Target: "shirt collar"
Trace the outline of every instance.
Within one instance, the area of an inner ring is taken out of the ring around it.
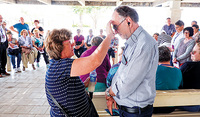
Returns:
[[[131,36],[132,37],[129,37],[125,44],[126,46],[127,44],[131,46],[132,45],[137,42],[138,38],[138,37],[143,30],[143,29],[140,25],[133,33]]]

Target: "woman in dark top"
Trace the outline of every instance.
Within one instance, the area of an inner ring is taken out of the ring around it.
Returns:
[[[84,48],[84,36],[83,36],[79,33],[81,33],[81,30],[79,29],[77,29],[77,34],[74,38],[74,42],[75,46],[74,51],[75,55],[79,58],[81,56],[85,49]]]
[[[85,92],[85,87],[84,85],[79,77],[81,75],[87,74],[95,69],[101,64],[105,57],[107,53],[110,42],[114,35],[114,34],[111,28],[111,21],[110,21],[107,26],[107,37],[90,56],[82,58],[75,59],[71,59],[71,58],[74,54],[73,49],[74,43],[70,42],[72,34],[71,32],[65,29],[62,29],[58,30],[54,29],[50,34],[46,40],[45,44],[46,46],[46,50],[49,55],[51,59],[50,61],[50,65],[46,73],[46,76],[45,81],[46,87],[55,99],[64,109],[70,117],[73,116],[80,117],[78,116],[87,117],[89,111],[90,107],[90,103],[88,101],[88,96]],[[65,116],[61,111],[54,103],[48,93],[46,93],[48,101],[51,107],[50,112],[51,117],[65,117]]]
[[[44,29],[40,26],[39,25],[39,20],[34,20],[34,24],[35,26],[31,31],[31,35],[34,36],[34,30],[37,29],[39,30],[39,35],[42,36],[43,36],[44,32]]]
[[[192,36],[193,36],[193,28],[191,27],[187,27],[183,30],[185,38],[180,39],[179,44],[178,42],[178,46],[175,50],[173,56],[174,60],[173,58],[173,63],[177,63],[177,61],[180,65],[180,66],[184,63],[191,60],[190,51],[191,53],[193,46],[194,48],[195,42],[195,41]]]
[[[183,86],[180,88],[187,89],[200,89],[200,74],[199,76],[200,68],[200,42],[197,42],[193,49],[193,51],[191,53],[191,57],[192,61],[184,63],[180,68],[181,72],[182,70],[183,80]],[[200,105],[196,105],[198,106],[186,106],[180,107],[178,108],[184,110],[194,112],[200,111]]]

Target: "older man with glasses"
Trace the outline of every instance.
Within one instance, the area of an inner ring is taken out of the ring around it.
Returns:
[[[155,86],[155,82],[156,72],[158,64],[158,47],[155,39],[144,30],[138,23],[139,18],[136,10],[127,6],[118,6],[115,10],[112,16],[112,22],[115,33],[119,35],[122,39],[126,39],[125,48],[124,53],[123,51],[122,61],[114,77],[113,78],[111,86],[106,90],[106,94],[107,104],[109,110],[112,115],[112,104],[115,103],[115,108],[117,102],[120,112],[120,116],[131,117],[151,117],[153,109],[153,104],[156,93]]]

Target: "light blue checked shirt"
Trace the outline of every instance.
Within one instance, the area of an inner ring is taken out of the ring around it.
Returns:
[[[142,108],[148,105],[148,104],[152,104],[154,103],[154,99],[156,95],[155,80],[157,67],[158,65],[158,47],[156,42],[141,26],[136,29],[136,30],[126,42],[125,44],[125,48],[122,59],[122,63],[120,65],[118,70],[113,79],[111,86],[113,91],[116,96],[114,96],[114,98],[118,105],[124,105],[122,106],[132,107],[137,106]]]

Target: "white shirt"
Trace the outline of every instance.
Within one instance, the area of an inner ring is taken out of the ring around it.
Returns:
[[[180,40],[181,39],[185,37],[183,33],[183,29],[180,33],[176,32],[171,41],[171,46],[175,46],[173,47],[175,48],[171,47],[175,50],[178,46],[178,44]]]
[[[0,29],[1,42],[5,42],[6,40],[6,35],[5,31],[2,26],[1,24]]]

